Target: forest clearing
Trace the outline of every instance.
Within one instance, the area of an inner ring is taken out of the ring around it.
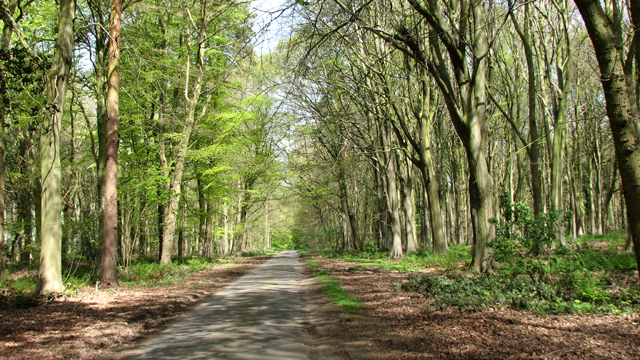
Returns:
[[[235,288],[251,268],[268,269],[291,249],[303,254],[299,264],[274,268],[306,266],[303,283],[315,312],[304,310],[310,354],[357,358],[485,358],[637,358],[640,299],[640,6],[638,0],[189,0],[0,0],[0,271],[1,357],[127,357],[126,352],[192,307],[217,303],[212,293]],[[275,284],[255,282],[259,293]]]

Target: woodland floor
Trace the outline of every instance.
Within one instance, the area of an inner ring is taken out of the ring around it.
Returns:
[[[233,259],[234,263],[207,269],[187,277],[176,284],[172,285],[150,287],[136,286],[127,286],[97,291],[86,289],[66,298],[48,302],[29,309],[0,309],[0,359],[109,359],[120,358],[122,354],[138,345],[141,341],[163,329],[165,325],[175,320],[199,301],[224,286],[236,280],[267,260],[271,256],[259,256],[247,258]]]
[[[419,294],[400,291],[397,285],[406,279],[407,274],[371,267],[362,270],[361,264],[351,263],[341,260],[329,260],[307,255],[320,266],[311,272],[326,270],[330,276],[339,278],[343,288],[363,302],[364,307],[351,313],[344,312],[327,300],[322,300],[315,310],[320,321],[311,329],[317,345],[322,344],[339,349],[339,358],[350,359],[581,359],[640,359],[640,320],[639,316],[589,315],[535,315],[530,312],[496,309],[477,312],[468,312],[451,309],[442,311],[428,305],[430,300]]]
[[[456,310],[438,310],[428,305],[429,300],[420,295],[397,290],[397,284],[406,279],[406,274],[377,268],[363,268],[359,264],[306,255],[302,260],[313,258],[320,267],[306,270],[305,284],[311,291],[308,301],[309,321],[306,327],[312,359],[425,359],[432,358],[455,359],[640,359],[640,320],[639,316],[587,315],[535,315],[525,311],[489,310],[473,313]],[[80,292],[72,297],[54,301],[29,309],[0,310],[0,359],[108,359],[121,358],[144,339],[156,333],[208,295],[245,274],[269,258],[264,256],[243,259],[231,264],[202,271],[175,285],[156,287],[124,286],[113,290]],[[326,298],[312,276],[319,270],[326,270],[332,276],[340,279],[342,287],[363,302],[364,308],[347,313]]]

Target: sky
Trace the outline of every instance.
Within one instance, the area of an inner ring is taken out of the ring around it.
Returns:
[[[288,16],[281,14],[287,0],[257,0],[252,2],[251,7],[257,16],[254,22],[253,30],[257,34],[256,41],[255,52],[260,56],[274,50],[280,40],[288,37],[290,28],[287,23]]]

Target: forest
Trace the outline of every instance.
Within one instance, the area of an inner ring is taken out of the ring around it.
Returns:
[[[445,278],[417,273],[403,277],[401,289],[432,296],[436,305],[480,309],[492,304],[552,313],[575,312],[638,313],[640,305],[640,7],[636,0],[283,0],[260,8],[248,1],[221,0],[164,1],[160,0],[0,0],[3,29],[0,41],[0,185],[0,307],[31,305],[82,288],[116,288],[153,275],[196,271],[220,261],[290,249],[407,272],[436,267]]]

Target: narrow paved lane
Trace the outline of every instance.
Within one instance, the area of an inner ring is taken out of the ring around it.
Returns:
[[[148,343],[143,345],[136,353],[135,359],[256,359],[271,360],[294,359],[307,359],[309,350],[304,343],[304,331],[303,290],[300,285],[302,265],[298,262],[298,253],[291,250],[282,252],[244,277],[220,291],[214,296],[198,306],[182,320],[166,329]]]

